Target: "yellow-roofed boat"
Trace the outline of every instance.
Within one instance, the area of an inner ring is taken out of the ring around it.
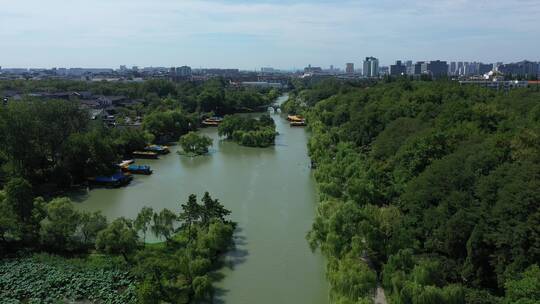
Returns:
[[[304,118],[302,116],[298,115],[288,115],[287,119],[292,122],[303,122],[304,120]]]

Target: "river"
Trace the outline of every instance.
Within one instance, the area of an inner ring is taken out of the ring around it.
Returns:
[[[138,160],[137,164],[149,164],[155,172],[149,176],[137,176],[128,187],[116,189],[96,189],[73,197],[78,209],[90,211],[100,210],[110,219],[122,216],[134,219],[142,206],[149,206],[156,210],[167,208],[179,213],[181,203],[185,202],[189,194],[194,193],[200,196],[206,191],[223,203],[232,213],[231,218],[239,224],[235,236],[235,247],[225,256],[225,267],[219,271],[223,274],[223,279],[216,283],[217,293],[214,303],[241,304],[288,304],[328,304],[328,285],[324,277],[324,260],[320,254],[311,252],[305,238],[313,220],[317,201],[315,183],[309,168],[307,149],[308,133],[302,128],[291,128],[281,114],[272,114],[279,133],[274,148],[248,148],[219,138],[216,128],[201,129],[200,133],[208,135],[214,142],[210,155],[193,158],[176,155],[177,147],[172,147],[172,153],[157,160]],[[288,98],[285,94],[277,100],[279,104]]]

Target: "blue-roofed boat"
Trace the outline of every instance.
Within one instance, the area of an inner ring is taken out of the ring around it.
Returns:
[[[119,187],[124,186],[128,184],[132,181],[133,177],[131,175],[122,173],[121,171],[110,176],[98,176],[93,178],[89,178],[90,182],[97,185],[101,185],[111,187]]]
[[[133,164],[122,168],[125,171],[134,174],[140,174],[149,175],[153,173],[150,166],[146,165],[137,165]]]

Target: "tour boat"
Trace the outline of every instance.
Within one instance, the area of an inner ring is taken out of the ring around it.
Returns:
[[[146,152],[152,152],[160,154],[166,154],[170,153],[169,147],[168,146],[154,145],[149,145],[151,146],[147,146],[145,149]]]
[[[153,173],[150,166],[146,165],[137,165],[133,164],[126,167],[122,168],[123,171],[128,172],[134,174],[140,174],[149,175]]]
[[[112,187],[119,187],[124,186],[128,184],[132,181],[133,177],[131,175],[122,173],[123,172],[118,172],[110,176],[99,176],[87,179],[92,183],[98,185],[100,185]]]
[[[208,118],[204,120],[203,119],[202,125],[205,126],[210,126],[214,127],[219,125],[223,120],[223,118],[219,117],[210,117],[212,118]]]
[[[302,116],[296,115],[288,115],[287,119],[292,122],[304,122],[304,118]]]
[[[159,154],[155,152],[145,151],[136,151],[132,153],[132,155],[134,158],[153,159],[157,159],[159,156]]]
[[[306,124],[304,120],[300,121],[291,121],[290,124],[291,127],[299,127],[306,126]]]

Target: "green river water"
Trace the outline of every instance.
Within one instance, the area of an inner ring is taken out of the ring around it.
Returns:
[[[232,219],[239,224],[235,236],[235,246],[225,258],[225,267],[219,271],[223,274],[223,279],[216,283],[217,293],[214,303],[247,304],[328,304],[328,285],[324,277],[324,260],[320,254],[311,252],[305,238],[313,220],[317,202],[315,183],[310,170],[307,149],[308,134],[304,128],[291,128],[283,115],[272,114],[280,134],[276,139],[276,146],[268,148],[248,148],[219,138],[216,128],[203,129],[199,132],[209,136],[215,141],[210,155],[192,158],[177,155],[175,146],[171,147],[173,152],[156,160],[138,160],[136,164],[149,164],[155,172],[149,176],[137,176],[129,186],[117,189],[96,189],[73,196],[78,209],[92,211],[100,210],[110,219],[122,216],[134,219],[142,206],[151,206],[154,210],[169,209],[179,213],[181,203],[186,201],[189,194],[194,193],[200,196],[206,191],[223,203],[232,213]],[[288,96],[281,96],[278,102],[284,102]]]

